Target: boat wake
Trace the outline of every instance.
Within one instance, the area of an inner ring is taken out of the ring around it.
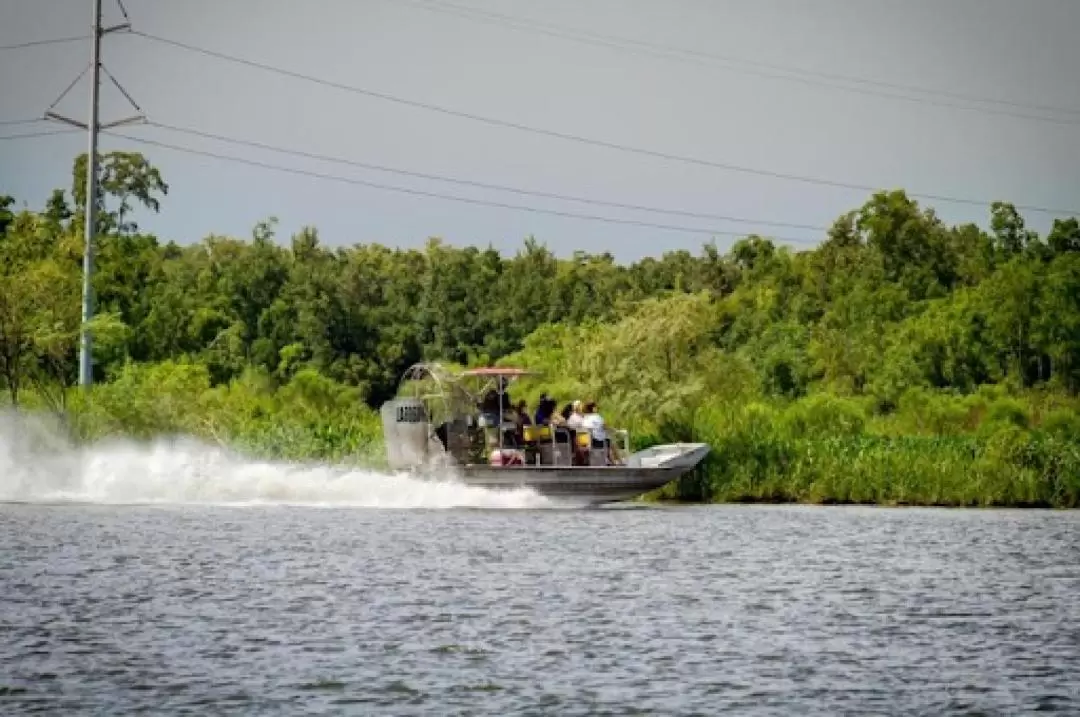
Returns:
[[[117,441],[81,448],[71,445],[41,419],[0,412],[0,502],[113,504],[292,505],[414,509],[476,508],[497,509],[522,509],[548,507],[550,501],[531,490],[497,491],[463,485],[450,474],[424,479],[344,466],[257,461],[190,439],[159,440],[149,443]]]

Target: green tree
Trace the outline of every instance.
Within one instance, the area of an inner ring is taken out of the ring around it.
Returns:
[[[1065,219],[1055,219],[1051,230],[1047,237],[1047,243],[1054,253],[1059,254],[1074,252],[1080,252],[1080,222],[1076,217]]]
[[[1038,239],[1036,234],[1026,229],[1023,218],[1011,203],[997,201],[991,205],[991,226],[995,240],[995,249],[1006,260],[1023,252]]]
[[[139,152],[113,151],[100,155],[97,205],[99,233],[115,232],[130,233],[137,231],[137,223],[127,220],[136,202],[156,213],[160,207],[160,197],[167,194],[168,186],[161,177],[160,171]],[[76,157],[73,170],[72,193],[79,213],[84,212],[87,205],[86,188],[87,152]],[[110,210],[106,200],[111,197],[117,201],[115,208]]]

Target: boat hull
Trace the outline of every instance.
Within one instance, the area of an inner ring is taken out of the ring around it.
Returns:
[[[638,468],[618,467],[587,467],[525,466],[495,467],[484,465],[468,465],[462,467],[462,480],[466,485],[492,490],[511,490],[530,489],[541,495],[558,500],[589,504],[609,503],[630,500],[675,480],[693,467]]]
[[[696,467],[709,452],[709,445],[702,443],[680,443],[655,446],[628,456],[627,465],[615,466],[552,466],[544,465],[498,466],[472,464],[461,467],[463,481],[468,485],[493,490],[507,490],[530,489],[544,496],[561,501],[590,504],[610,503],[630,500],[673,481]]]
[[[437,460],[422,466],[413,466],[407,469],[419,476],[444,477],[450,473],[456,481],[468,486],[497,491],[529,490],[560,503],[590,505],[626,501],[663,486],[697,467],[710,451],[709,445],[702,443],[677,443],[654,446],[630,455],[624,465],[608,466],[525,465],[454,464],[445,453],[440,453]]]

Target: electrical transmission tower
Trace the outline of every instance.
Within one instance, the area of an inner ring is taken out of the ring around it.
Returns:
[[[102,0],[92,0],[91,56],[90,65],[77,76],[45,112],[45,117],[86,130],[88,135],[88,151],[86,175],[86,187],[81,328],[79,352],[79,385],[87,389],[92,383],[92,338],[88,324],[93,317],[93,303],[92,278],[94,267],[94,242],[97,234],[98,182],[99,157],[97,151],[98,134],[100,130],[145,120],[142,110],[101,61],[101,40],[105,35],[131,28],[127,12],[121,0],[116,0],[125,21],[109,27],[102,27]],[[103,124],[99,120],[99,98],[100,76],[102,70],[139,114]],[[89,118],[86,123],[56,113],[55,108],[87,72],[91,73]]]

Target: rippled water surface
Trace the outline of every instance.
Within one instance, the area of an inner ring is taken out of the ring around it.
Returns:
[[[656,508],[625,510],[391,510],[283,507],[167,507],[0,505],[0,713],[111,713],[144,710],[152,713],[553,714],[1018,714],[1042,709],[1080,714],[1080,517],[1073,513],[953,511],[775,507]]]

